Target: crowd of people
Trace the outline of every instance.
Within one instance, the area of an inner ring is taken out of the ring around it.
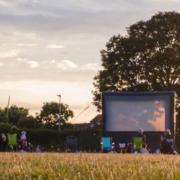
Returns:
[[[139,129],[139,132],[132,138],[132,142],[127,143],[121,142],[117,143],[117,144],[112,142],[112,150],[117,152],[126,153],[149,153],[153,152],[148,148],[148,145],[146,140],[146,136],[143,131],[143,129]],[[169,129],[167,129],[163,134],[161,137],[159,148],[156,149],[155,153],[172,154],[177,154],[177,152],[175,150],[174,142],[174,138],[171,133]],[[104,152],[104,149],[103,150]],[[105,151],[106,153],[106,150]]]
[[[171,154],[175,154],[176,152],[174,146],[174,139],[172,135],[170,130],[168,128],[163,134],[161,137],[160,146],[160,148],[157,148],[155,152],[158,153]],[[138,136],[134,137],[133,140],[133,147],[134,153],[149,153],[150,151],[149,152],[146,140],[146,137],[142,129],[140,129],[139,132]]]
[[[33,148],[31,143],[29,142],[28,141],[27,136],[27,132],[25,131],[21,131],[20,135],[19,133],[18,135],[17,131],[15,127],[12,127],[9,133],[5,134],[6,133],[1,133],[0,136],[0,151],[2,152],[9,151],[14,152],[18,151],[27,152],[32,151],[32,147]]]
[[[0,136],[0,151],[3,152],[7,151],[14,152],[20,151],[21,152],[31,152],[33,151],[38,152],[42,152],[43,148],[38,145],[34,148],[32,144],[28,140],[26,131],[22,131],[19,133],[17,133],[17,129],[14,127],[12,127],[9,133],[1,133]],[[118,147],[113,143],[112,142],[112,147],[108,147],[108,149],[102,149],[105,153],[107,151],[113,150],[124,153],[150,153],[150,151],[148,148],[146,140],[146,136],[143,131],[144,130],[140,129],[137,135],[133,138],[131,143],[118,143]],[[161,137],[160,148],[156,150],[156,153],[172,154],[176,154],[177,153],[175,150],[174,143],[174,139],[172,135],[171,134],[170,130],[166,130],[162,136]],[[65,146],[67,150],[68,149],[74,150],[73,148],[77,149],[77,139],[72,136],[73,137],[69,136],[71,137],[66,138]],[[103,143],[100,144],[102,144],[102,148],[103,148]]]

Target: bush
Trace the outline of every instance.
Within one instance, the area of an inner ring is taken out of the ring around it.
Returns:
[[[11,124],[7,123],[0,123],[0,133],[6,133],[10,132],[10,130],[12,126]]]
[[[28,116],[30,117],[26,117],[22,118],[19,120],[17,125],[19,126],[17,127],[24,128],[38,128],[40,126],[37,120],[37,119],[32,116]]]
[[[46,149],[50,149],[52,146],[55,150],[58,148],[62,149],[60,150],[65,150],[65,143],[66,137],[70,136],[74,136],[77,137],[78,141],[78,149],[82,150],[91,151],[96,151],[100,149],[100,144],[101,132],[89,130],[78,131],[72,130],[65,130],[61,132],[59,132],[56,130],[54,130],[42,128],[43,129],[23,129],[27,131],[28,138],[31,143],[36,146],[36,145],[40,145],[46,148]]]
[[[91,130],[85,131],[86,130],[82,131],[81,131],[79,135],[78,140],[79,148],[82,150],[95,151],[99,151],[100,149],[100,141],[102,134],[102,132],[100,131]]]
[[[176,136],[176,147],[179,153],[180,151],[180,131]]]
[[[34,146],[35,147],[38,145],[42,146],[47,150],[55,150],[55,152],[58,148],[61,150],[65,150],[65,143],[66,137],[70,136],[74,136],[77,137],[78,143],[78,148],[79,150],[90,151],[96,151],[100,150],[100,145],[101,131],[93,130],[80,130],[64,129],[63,131],[59,132],[57,130],[42,128],[36,128],[32,129],[26,128],[22,128],[17,130],[18,137],[20,137],[21,131],[24,130],[27,132],[27,137],[29,142],[31,142]],[[12,125],[7,123],[0,123],[0,133],[6,133],[10,132]]]

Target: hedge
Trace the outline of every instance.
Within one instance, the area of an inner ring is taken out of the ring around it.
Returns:
[[[46,148],[46,150],[54,150],[52,151],[59,149],[63,151],[65,150],[65,141],[66,137],[70,136],[74,136],[77,137],[78,141],[78,149],[84,151],[99,151],[100,149],[100,140],[102,136],[102,130],[91,130],[93,129],[85,130],[64,130],[60,132],[56,130],[49,129],[43,128],[39,128],[41,129],[18,129],[17,132],[19,136],[21,134],[19,133],[23,130],[27,131],[28,140],[36,147],[38,145],[42,146]],[[12,125],[11,125],[7,123],[0,123],[0,133],[6,133],[10,132]],[[179,152],[180,152],[180,134],[179,132],[176,136],[176,147]]]
[[[18,136],[20,136],[22,130],[25,130],[27,133],[27,137],[30,143],[34,145],[35,148],[38,145],[42,146],[47,150],[55,150],[59,149],[64,151],[65,149],[65,141],[66,137],[70,136],[74,136],[77,137],[78,141],[78,148],[79,150],[88,151],[99,151],[100,149],[100,141],[102,134],[103,133],[99,130],[73,130],[64,130],[60,132],[59,132],[56,130],[48,129],[44,128],[41,128],[37,129],[17,129]],[[12,125],[5,123],[0,123],[0,133],[6,133],[10,132]]]
[[[28,137],[32,144],[36,145],[38,144],[48,148],[53,146],[56,150],[58,148],[62,150],[65,150],[65,141],[66,137],[71,136],[73,136],[77,137],[78,141],[78,148],[79,150],[88,151],[99,151],[100,149],[100,140],[102,135],[101,131],[89,130],[76,131],[72,130],[65,131],[59,132],[54,130],[44,129],[37,129],[39,130],[34,129],[30,130],[30,129],[25,130],[28,132]]]

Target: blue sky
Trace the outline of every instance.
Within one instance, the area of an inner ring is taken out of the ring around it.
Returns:
[[[43,103],[47,101],[58,101],[57,94],[61,93],[63,102],[69,104],[77,115],[82,109],[89,105],[89,109],[80,117],[73,122],[87,122],[97,114],[96,109],[91,104],[92,100],[93,78],[97,73],[100,68],[101,61],[100,50],[104,48],[106,43],[113,34],[125,34],[128,26],[140,20],[146,20],[159,11],[180,11],[180,0],[115,0],[111,1],[107,0],[18,0],[0,0],[0,93],[0,104],[2,107],[6,106],[9,94],[11,97],[11,103],[27,107],[32,114],[39,111]]]

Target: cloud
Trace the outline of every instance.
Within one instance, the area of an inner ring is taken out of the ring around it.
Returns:
[[[46,47],[52,49],[61,49],[66,47],[64,45],[54,44],[50,44]]]
[[[19,47],[34,47],[38,45],[35,43],[17,43],[16,45]]]
[[[19,65],[19,68],[23,66],[24,69],[28,70],[27,66],[25,69],[24,64],[28,65],[29,68],[34,69],[40,67],[41,63],[37,61],[33,60],[29,60],[24,58],[18,57],[20,58],[17,58],[15,63],[17,64],[15,65]]]
[[[33,69],[39,67],[39,63],[36,61],[30,60],[32,61],[27,61],[27,63],[30,67],[31,68]]]
[[[23,57],[12,58],[8,58],[5,65],[3,61],[2,65],[5,66],[6,71],[9,71],[9,75],[14,74],[18,75],[16,76],[17,80],[19,79],[18,74],[23,74],[23,79],[27,78],[28,79],[29,79],[31,75],[34,80],[35,74],[34,70],[32,74],[31,70],[33,69],[37,69],[38,68],[36,76],[37,76],[36,79],[40,79],[44,80],[47,76],[43,76],[44,72],[49,76],[47,80],[52,79],[54,79],[54,74],[58,74],[65,73],[68,78],[68,80],[70,76],[74,76],[75,73],[77,77],[78,76],[82,74],[92,74],[93,74],[99,70],[100,66],[96,63],[90,63],[82,64],[76,63],[73,61],[67,59],[63,60],[53,60],[55,59],[49,60],[42,60],[42,61],[37,59],[35,60],[27,58],[22,56]],[[1,68],[0,76],[3,77],[7,77],[6,74],[2,74],[4,73]],[[21,69],[21,71],[18,70]],[[61,70],[63,71],[58,71]]]
[[[26,59],[19,57],[15,60],[18,62],[25,62],[26,60]]]
[[[180,5],[180,1],[176,0],[168,0],[162,5],[163,0],[121,0],[117,1],[101,0],[78,0],[80,1],[72,0],[54,0],[50,1],[48,0],[38,1],[34,0],[33,2],[29,0],[0,0],[0,2],[7,4],[7,2],[12,4],[13,7],[8,9],[8,10],[2,7],[0,9],[0,20],[1,24],[16,28],[21,29],[28,31],[39,31],[42,33],[46,31],[47,34],[51,34],[53,36],[54,31],[55,33],[62,32],[62,33],[67,32],[76,33],[80,31],[97,33],[101,34],[102,32],[112,34],[116,33],[120,31],[132,23],[137,21],[143,18],[148,18],[154,13],[158,11],[177,10],[178,12]],[[32,3],[37,2],[39,3]]]
[[[58,68],[64,70],[64,71],[75,70],[79,72],[82,71],[82,72],[84,71],[85,72],[90,71],[95,72],[93,71],[97,72],[100,68],[101,67],[97,64],[99,63],[90,63],[79,65],[75,63],[72,61],[68,60],[64,60],[60,62],[56,62],[55,60],[52,60],[48,63],[53,64],[55,64]]]
[[[73,62],[69,60],[62,60],[62,61],[57,63],[57,67],[62,70],[66,70],[71,69],[69,70],[73,69],[76,69],[78,67],[77,64],[76,64]]]
[[[98,71],[100,68],[98,64],[99,63],[89,63],[81,66],[81,70],[86,71]]]
[[[11,6],[11,3],[7,0],[0,0],[0,6],[7,7]]]
[[[50,64],[55,64],[57,62],[55,60],[51,60],[47,62]]]
[[[17,57],[19,55],[20,51],[21,50],[18,50],[14,49],[16,50],[11,50],[1,51],[0,54],[0,58],[8,58]]]
[[[86,81],[87,82],[79,82],[51,81],[45,81],[47,82],[34,80],[28,81],[29,80],[25,80],[23,81],[8,81],[1,83],[0,89],[1,95],[1,105],[5,106],[7,105],[7,101],[9,94],[11,97],[11,104],[16,104],[16,105],[25,107],[29,109],[31,114],[35,114],[35,112],[40,112],[40,110],[44,102],[58,101],[58,99],[57,94],[61,93],[62,97],[62,102],[69,105],[71,109],[75,112],[75,116],[79,114],[84,108],[90,105],[90,103],[92,95],[90,90],[92,89],[92,84]],[[89,121],[91,118],[88,116],[95,116],[97,112],[93,110],[91,113],[88,109],[88,112],[78,118],[74,119],[77,121]]]

